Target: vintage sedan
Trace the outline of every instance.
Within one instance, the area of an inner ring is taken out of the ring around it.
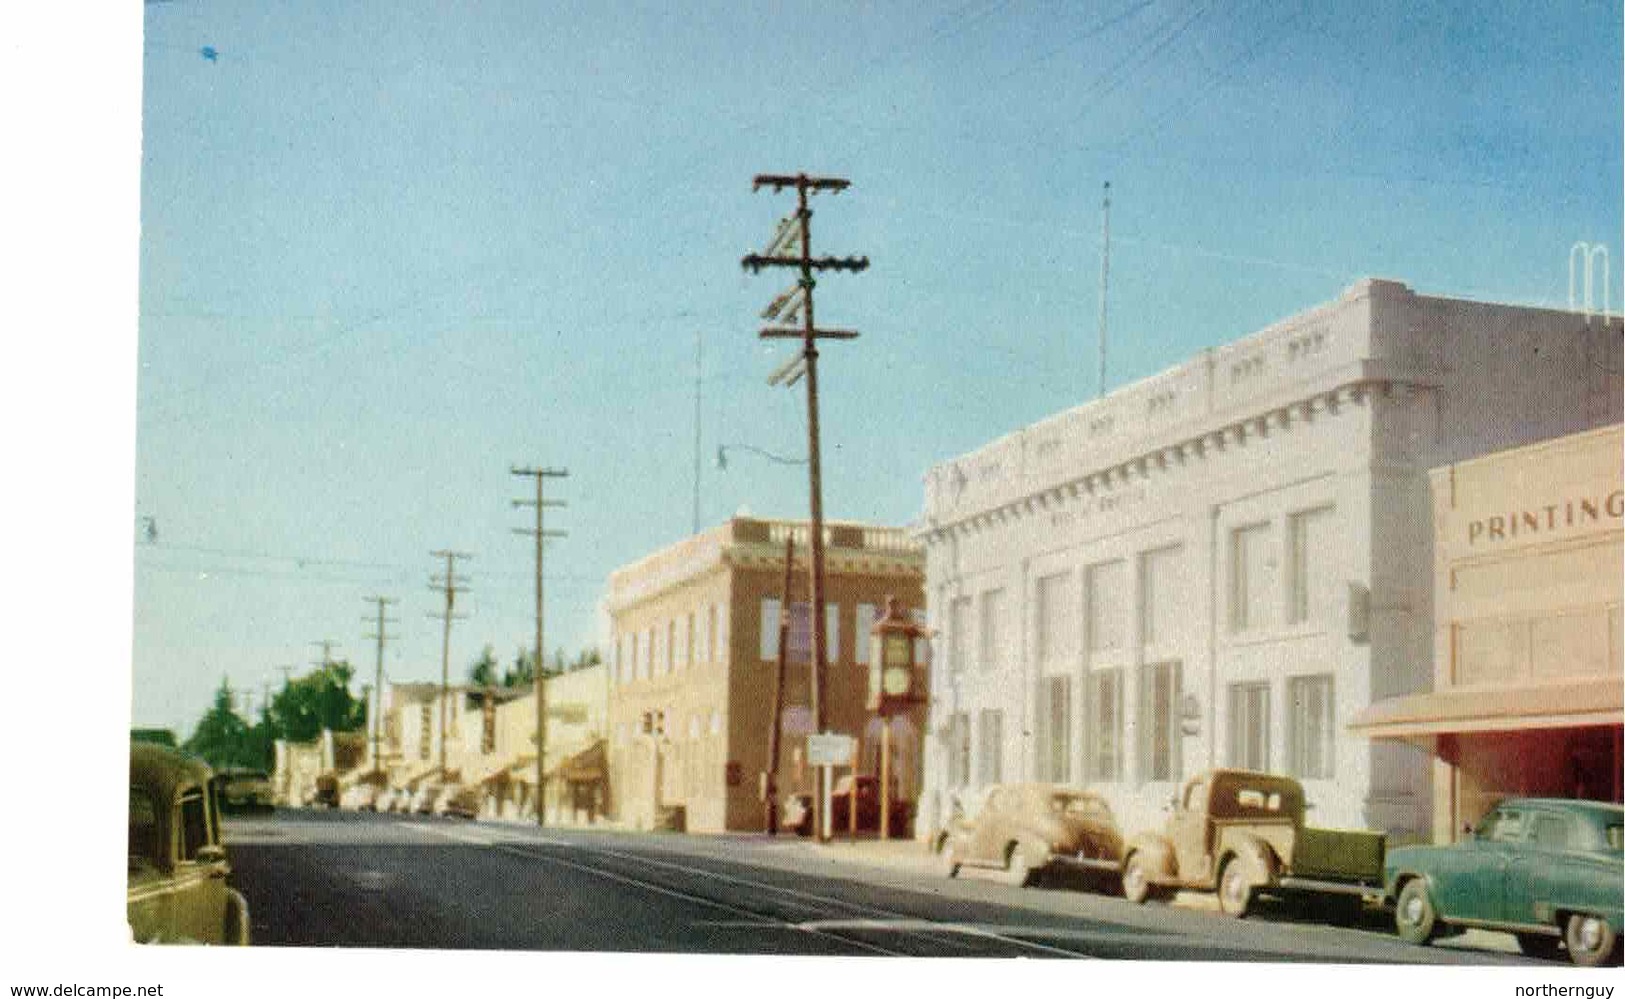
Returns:
[[[1505,799],[1486,815],[1466,840],[1452,845],[1396,848],[1388,853],[1384,882],[1394,903],[1397,934],[1412,943],[1425,944],[1442,932],[1468,926],[1512,932],[1526,955],[1554,957],[1563,949],[1573,963],[1589,967],[1618,960],[1625,891],[1625,874],[1622,870],[1622,805],[1563,799]]]
[[[991,787],[974,817],[953,817],[936,843],[943,873],[954,878],[966,866],[1000,871],[1010,884],[1032,885],[1049,869],[1074,868],[1115,878],[1122,862],[1123,838],[1106,802],[1093,792],[1056,784],[1026,783]]]
[[[272,781],[265,771],[242,769],[224,770],[218,775],[220,808],[225,812],[273,811],[275,795]]]
[[[133,939],[141,943],[181,943],[246,944],[250,941],[247,901],[226,883],[230,868],[222,841],[213,773],[204,762],[156,744],[131,744],[129,804],[127,918]]]

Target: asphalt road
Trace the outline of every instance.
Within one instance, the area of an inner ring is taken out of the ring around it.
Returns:
[[[1538,965],[1522,956],[1448,946],[1416,948],[1394,939],[1378,918],[1355,930],[1295,921],[1274,910],[1240,921],[1166,905],[1135,906],[1119,898],[1066,888],[1019,889],[985,878],[948,879],[916,867],[877,867],[850,863],[833,847],[747,836],[713,837],[549,829],[424,817],[296,810],[227,821],[234,883],[249,900],[255,945],[734,954],[948,957],[1030,957],[1324,963]]]

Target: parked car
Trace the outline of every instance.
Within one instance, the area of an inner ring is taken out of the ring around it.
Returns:
[[[340,801],[341,807],[352,810],[365,811],[375,810],[377,799],[381,790],[374,784],[364,782],[353,785],[342,793]]]
[[[431,807],[433,814],[470,819],[477,818],[481,802],[480,787],[451,783],[440,788]]]
[[[830,823],[833,835],[840,836],[851,830],[850,814],[855,782],[857,805],[857,829],[861,832],[878,832],[880,827],[878,778],[864,775],[846,775],[837,779],[831,791],[830,806]],[[814,812],[811,794],[798,793],[787,796],[781,809],[780,827],[806,837],[813,833]],[[892,838],[911,838],[914,813],[914,803],[900,798],[893,794],[889,819],[889,833]]]
[[[959,814],[952,815],[936,843],[944,874],[953,878],[965,867],[1000,870],[1008,882],[1020,886],[1036,883],[1049,869],[1074,868],[1115,877],[1120,869],[1124,840],[1105,800],[1091,791],[1049,783],[1023,783],[990,787],[973,817],[965,815],[961,802]]]
[[[381,790],[375,804],[375,811],[382,813],[386,813],[400,810],[403,803],[409,799],[408,792],[400,788],[392,787]]]
[[[269,811],[274,809],[274,789],[269,775],[260,770],[237,769],[223,771],[218,777],[220,808],[227,812]]]
[[[214,775],[204,762],[155,743],[131,743],[128,833],[127,917],[133,938],[139,943],[175,943],[248,944],[250,923],[246,900],[225,880],[231,871],[221,836]]]
[[[1401,938],[1420,945],[1451,929],[1478,927],[1512,932],[1524,954],[1554,958],[1562,949],[1576,965],[1595,966],[1619,959],[1625,875],[1622,871],[1622,832],[1625,810],[1618,804],[1571,800],[1523,798],[1503,800],[1479,822],[1466,840],[1452,845],[1403,847],[1390,852],[1385,869],[1385,885],[1395,904],[1395,926]]]
[[[425,781],[413,792],[409,804],[403,811],[413,814],[432,814],[436,803],[440,795],[443,785],[435,781]]]
[[[1126,847],[1122,879],[1124,896],[1135,903],[1182,888],[1216,892],[1221,912],[1236,918],[1246,916],[1259,893],[1289,896],[1303,908],[1338,922],[1353,922],[1367,898],[1382,899],[1385,835],[1376,831],[1318,829],[1304,824],[1305,800],[1301,785],[1293,777],[1219,768],[1192,777],[1171,805],[1163,832],[1143,832],[1133,837]]]
[[[340,803],[340,795],[339,782],[337,775],[330,772],[321,774],[316,778],[314,795],[310,803],[316,807],[337,808]]]

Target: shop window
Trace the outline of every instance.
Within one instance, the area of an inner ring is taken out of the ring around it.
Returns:
[[[1232,684],[1229,689],[1229,762],[1232,767],[1267,772],[1270,767],[1269,687],[1266,682]]]
[[[1300,779],[1331,779],[1334,774],[1334,721],[1333,679],[1330,674],[1292,678],[1288,683],[1289,710],[1287,750],[1289,774]]]
[[[1181,738],[1180,723],[1181,667],[1177,661],[1145,665],[1142,670],[1141,708],[1145,738],[1145,766],[1141,777],[1153,781],[1177,781],[1181,776]]]
[[[995,709],[985,709],[980,712],[978,756],[978,783],[984,785],[1001,783],[1003,779],[1002,756],[1003,737],[1002,726],[1003,711]]]
[[[1091,676],[1092,751],[1090,755],[1090,775],[1095,781],[1109,782],[1120,781],[1123,776],[1123,744],[1124,736],[1122,674],[1119,668],[1092,671]]]

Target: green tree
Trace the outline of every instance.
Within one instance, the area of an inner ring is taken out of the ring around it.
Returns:
[[[503,672],[501,685],[506,688],[518,688],[534,686],[535,678],[534,658],[522,645],[516,653],[513,665]]]
[[[349,686],[354,671],[347,661],[329,663],[287,684],[273,697],[269,720],[276,737],[294,742],[308,742],[317,738],[323,730],[352,731],[363,729],[368,721],[366,700],[352,696]]]
[[[250,726],[234,711],[233,694],[227,680],[223,678],[213,705],[203,716],[182,747],[187,751],[201,757],[215,768],[247,766],[258,767],[263,765],[263,760],[257,757],[250,739]]]
[[[488,643],[483,649],[479,657],[470,667],[468,677],[471,686],[482,688],[496,685],[498,681],[498,663],[494,655],[493,647]]]

